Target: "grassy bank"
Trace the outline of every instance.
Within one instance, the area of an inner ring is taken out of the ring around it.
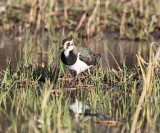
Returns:
[[[74,32],[80,36],[86,37],[90,37],[98,33],[113,32],[120,32],[119,39],[144,40],[149,40],[151,34],[156,36],[160,30],[160,22],[158,21],[160,17],[160,9],[159,11],[160,2],[157,0],[132,0],[126,1],[120,0],[95,0],[97,1],[91,0],[87,1],[85,0],[76,0],[72,1],[68,0],[37,0],[29,1],[31,0],[26,0],[22,2],[19,0],[8,0],[0,2],[0,16],[1,14],[0,23],[0,29],[2,33],[5,30],[11,30],[15,32],[15,34],[19,34],[23,33],[26,29],[30,28],[34,35],[36,36],[40,31],[44,29],[48,31],[52,31],[54,34],[59,30],[65,30]]]
[[[75,82],[75,80],[63,66],[61,62],[57,59],[54,63],[51,55],[56,51],[56,56],[59,57],[60,51],[54,47],[58,44],[52,41],[48,53],[47,62],[45,63],[36,64],[36,60],[32,45],[33,41],[30,37],[26,42],[22,52],[23,57],[17,64],[17,68],[13,68],[9,62],[7,69],[0,72],[0,105],[1,103],[0,112],[0,130],[7,132],[79,132],[77,131],[92,132],[103,131],[102,125],[109,132],[117,130],[117,132],[133,131],[149,131],[153,132],[159,130],[159,125],[157,125],[159,118],[159,75],[159,65],[157,61],[159,56],[159,48],[155,57],[150,56],[150,60],[145,62],[140,55],[137,55],[139,66],[135,69],[130,69],[125,66],[125,63],[118,71],[107,68],[95,68],[93,73],[91,70],[86,77],[85,73],[79,77],[79,84]],[[77,100],[82,102],[83,109],[87,105],[91,108],[86,112],[82,111],[82,115],[71,112],[70,105]],[[152,46],[150,49],[152,53]]]
[[[156,43],[150,43],[150,55],[148,60],[144,60],[139,53],[137,54],[138,66],[133,69],[128,68],[125,64],[121,65],[117,63],[116,59],[112,56],[117,65],[118,70],[107,67],[94,68],[86,73],[79,75],[79,83],[75,80],[70,72],[64,68],[60,60],[60,51],[61,40],[71,34],[80,45],[82,40],[97,35],[94,40],[99,42],[105,36],[105,32],[119,32],[119,39],[144,40],[150,39],[150,35],[154,34],[158,35],[160,27],[160,22],[158,21],[160,17],[160,2],[157,0],[133,0],[127,1],[119,0],[95,1],[91,0],[75,0],[72,2],[68,0],[31,0],[19,1],[8,0],[0,2],[0,30],[2,34],[2,38],[6,39],[9,32],[9,38],[14,38],[18,37],[22,38],[24,43],[20,58],[17,62],[17,66],[13,68],[9,61],[7,68],[0,72],[0,131],[5,132],[84,132],[145,132],[154,132],[159,131],[159,119],[160,113],[159,108],[160,102],[159,90],[160,84],[159,64],[160,48],[153,53],[153,45]],[[105,56],[112,54],[107,47],[106,43],[104,43],[105,47],[104,51]],[[82,108],[76,110],[73,107],[74,103]]]

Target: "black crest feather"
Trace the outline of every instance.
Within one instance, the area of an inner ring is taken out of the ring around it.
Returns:
[[[72,36],[72,34],[69,38],[65,38],[62,42],[63,46],[66,41],[71,41],[73,39]]]

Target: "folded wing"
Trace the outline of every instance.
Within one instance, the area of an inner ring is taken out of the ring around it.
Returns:
[[[77,47],[77,51],[80,53],[79,58],[80,60],[84,62],[88,65],[96,65],[101,57],[101,54],[95,54],[92,52],[87,48],[81,47]]]

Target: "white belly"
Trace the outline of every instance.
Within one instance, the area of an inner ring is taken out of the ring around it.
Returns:
[[[70,66],[69,65],[65,65],[68,69],[73,70],[77,72],[77,75],[82,72],[88,69],[94,65],[92,65],[88,66],[86,63],[80,60],[79,61],[79,56],[78,54],[78,58],[76,62],[74,62],[76,63]]]

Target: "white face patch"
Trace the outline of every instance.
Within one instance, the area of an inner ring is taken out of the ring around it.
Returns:
[[[69,55],[69,51],[68,50],[64,50],[64,54],[67,58]]]
[[[63,47],[64,49],[69,51],[73,50],[74,46],[73,44],[73,40],[69,41],[67,41],[65,42]],[[70,44],[69,46],[67,45]]]
[[[67,50],[69,51],[73,50],[75,46],[74,45],[70,45]]]

